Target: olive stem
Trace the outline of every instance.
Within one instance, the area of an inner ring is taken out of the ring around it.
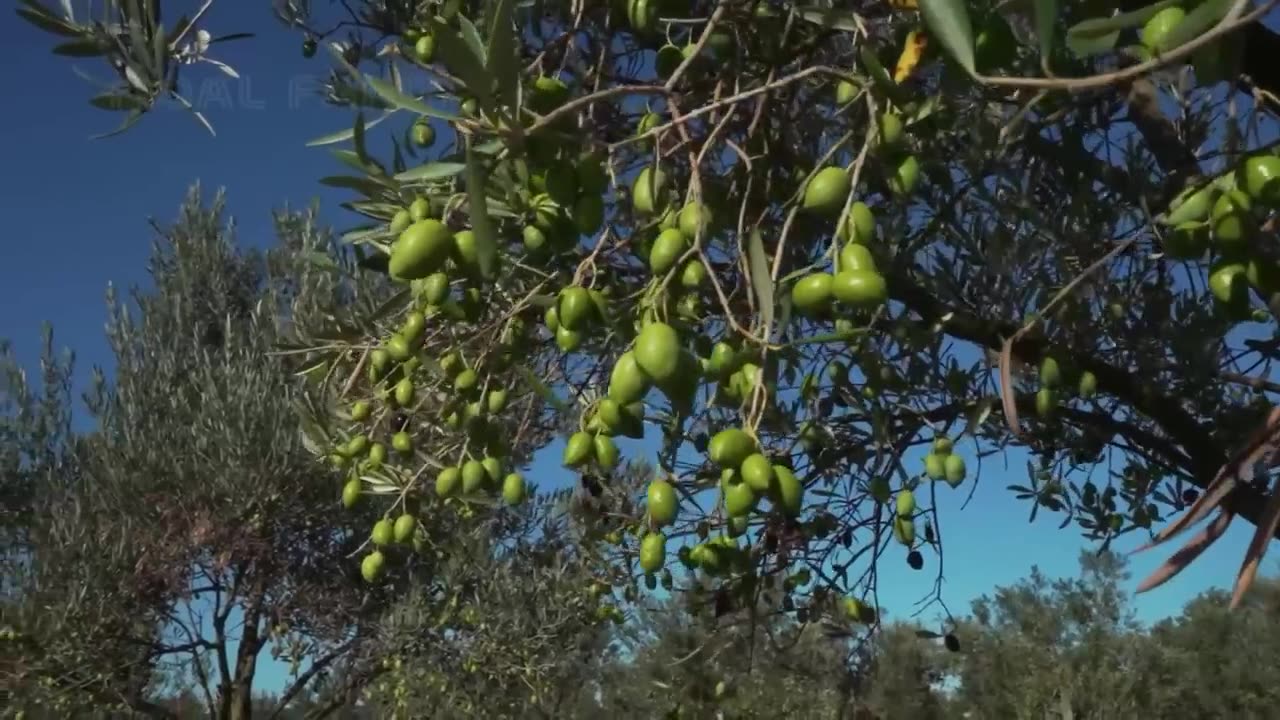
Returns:
[[[664,89],[668,93],[672,91],[682,76],[699,56],[708,42],[713,30],[725,13],[726,5],[722,3],[715,8],[692,51],[688,55],[674,71],[665,84]]]
[[[779,89],[816,74],[822,74],[849,81],[854,77],[847,73],[828,66],[813,66],[752,89],[746,90],[718,101],[701,107],[665,124],[656,126],[645,133],[618,141],[610,145],[610,150],[655,136],[669,128],[718,109],[764,93]],[[665,89],[654,86],[632,86],[624,90],[638,93],[665,94]],[[587,100],[592,96],[587,96],[578,100]]]
[[[1270,0],[1248,14],[1235,19],[1249,0],[1239,0],[1218,25],[1196,38],[1167,53],[1162,54],[1147,61],[1121,70],[1083,78],[1011,78],[974,75],[976,80],[987,85],[996,86],[1039,89],[1057,89],[1075,92],[1100,88],[1119,83],[1181,60],[1226,35],[1265,16],[1280,0]]]

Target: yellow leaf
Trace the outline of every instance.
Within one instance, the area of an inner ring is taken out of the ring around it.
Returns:
[[[924,32],[919,30],[912,30],[905,39],[903,50],[896,64],[893,77],[895,82],[900,83],[909,77],[919,64],[922,56],[928,44],[928,39]]]
[[[890,6],[899,10],[912,10],[919,9],[916,0],[888,0]]]

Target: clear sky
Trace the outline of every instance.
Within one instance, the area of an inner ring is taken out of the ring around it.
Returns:
[[[252,30],[258,37],[215,47],[214,56],[231,64],[242,76],[237,82],[206,66],[188,71],[197,91],[190,95],[218,130],[214,138],[184,112],[166,107],[117,138],[91,142],[88,136],[114,128],[123,116],[91,108],[86,102],[97,90],[72,72],[73,64],[105,80],[105,64],[98,59],[71,60],[50,55],[53,39],[9,14],[0,21],[0,86],[9,88],[8,112],[0,113],[0,131],[8,170],[0,176],[0,214],[4,235],[0,243],[0,337],[12,339],[28,368],[37,367],[41,323],[52,322],[57,345],[75,349],[81,384],[92,365],[112,366],[104,332],[104,292],[109,281],[122,288],[146,282],[146,264],[152,238],[146,218],[171,221],[191,183],[200,180],[207,194],[225,186],[241,244],[259,246],[272,244],[270,211],[287,203],[298,208],[319,197],[325,218],[338,225],[347,221],[336,206],[347,194],[320,186],[315,180],[342,169],[324,150],[304,147],[305,141],[351,125],[348,113],[322,104],[307,87],[328,68],[323,51],[310,61],[301,57],[298,38],[271,17],[268,4],[223,2],[215,4],[208,25],[215,34]],[[972,598],[1024,577],[1035,563],[1052,576],[1075,574],[1077,552],[1085,546],[1074,527],[1056,529],[1060,516],[1043,513],[1034,525],[1027,524],[1029,504],[1014,499],[1004,486],[1025,481],[1025,458],[1011,454],[1007,471],[988,458],[972,502],[961,512],[969,481],[958,492],[939,486],[946,553],[946,599],[953,612],[965,613]],[[1173,582],[1136,600],[1143,619],[1152,620],[1177,611],[1192,595],[1212,587],[1230,587],[1252,527],[1240,521],[1208,554]],[[934,559],[929,553],[925,572],[910,571],[895,547],[880,570],[881,601],[893,618],[908,615],[912,604],[932,590]],[[555,443],[528,474],[543,485],[568,481],[558,462],[561,446]],[[283,685],[287,668],[263,656],[261,688],[274,689]],[[1162,561],[1168,551],[1162,549],[1135,558],[1131,586]],[[372,132],[401,127],[406,120],[396,118]],[[1138,537],[1121,540],[1120,551],[1137,546]],[[970,460],[971,479],[978,467]]]

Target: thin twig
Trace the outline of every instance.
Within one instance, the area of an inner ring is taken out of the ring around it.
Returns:
[[[1233,21],[1234,14],[1247,4],[1249,0],[1237,0],[1236,4],[1222,22],[1202,35],[1169,52],[1125,69],[1083,78],[1014,78],[975,76],[978,81],[987,85],[1020,88],[1065,90],[1076,92],[1110,86],[1158,69],[1192,55],[1196,50],[1209,45],[1226,35],[1265,16],[1280,0],[1270,0],[1252,12]]]

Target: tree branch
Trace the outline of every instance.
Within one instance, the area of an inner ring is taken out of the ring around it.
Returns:
[[[1226,452],[1213,442],[1209,428],[1185,411],[1177,400],[1143,387],[1127,371],[1099,361],[1091,356],[1073,354],[1055,346],[1054,355],[1067,359],[1074,366],[1091,372],[1098,378],[1098,389],[1121,400],[1159,425],[1168,438],[1186,452],[1188,465],[1186,469],[1193,483],[1202,488],[1209,485],[1226,461]],[[939,322],[949,335],[995,351],[1020,328],[1012,323],[985,320],[962,311],[953,311],[907,277],[896,275],[889,281],[893,297],[920,315],[927,322]],[[1226,507],[1256,525],[1261,517],[1267,496],[1256,487],[1240,484],[1232,491],[1225,503]],[[1013,354],[1027,365],[1037,365],[1049,351],[1049,344],[1037,337],[1024,336],[1013,344]],[[949,314],[950,318],[944,323],[940,319]]]
[[[355,636],[312,663],[308,670],[301,674],[285,691],[280,697],[277,706],[268,719],[273,720],[285,711],[290,701],[303,690],[312,679],[345,653],[349,651],[361,639],[359,633]]]
[[[1142,135],[1148,148],[1163,171],[1170,176],[1168,185],[1181,189],[1187,176],[1198,174],[1199,162],[1194,153],[1181,142],[1173,125],[1165,116],[1159,105],[1158,93],[1154,84],[1149,78],[1144,77],[1136,80],[1130,85],[1128,95],[1128,118]]]

